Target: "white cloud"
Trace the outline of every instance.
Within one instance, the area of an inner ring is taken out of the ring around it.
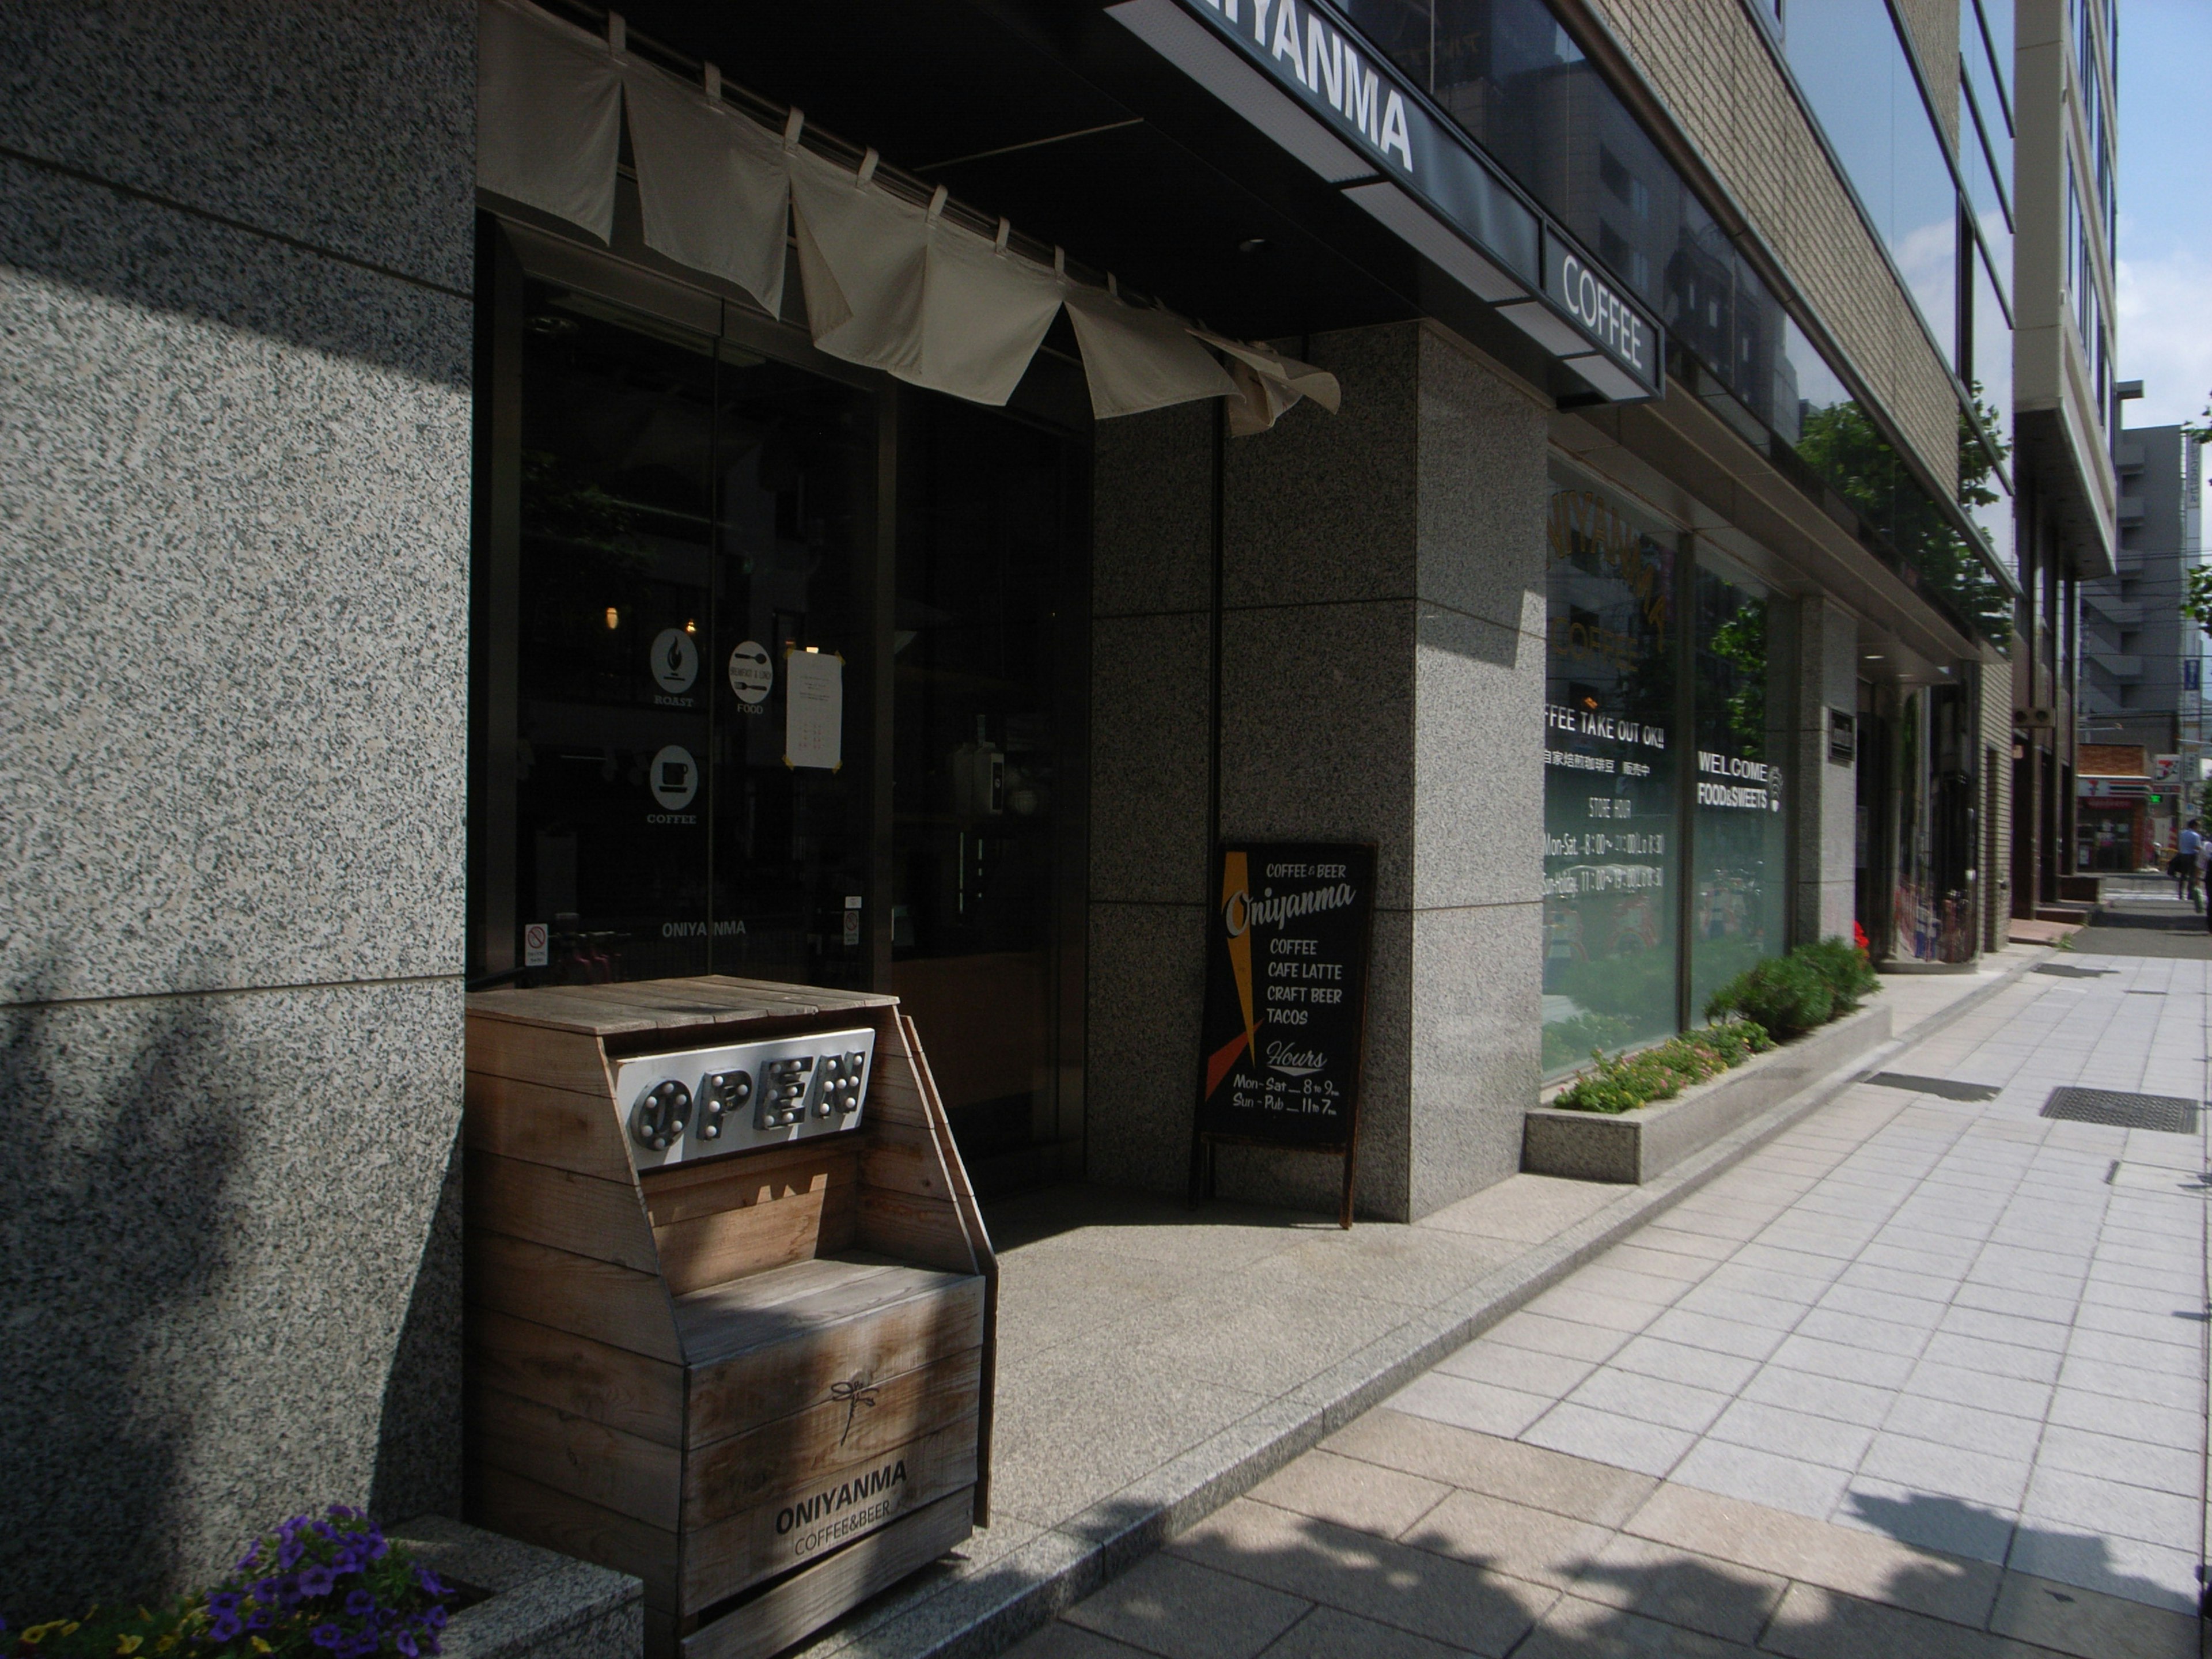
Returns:
[[[2119,259],[2116,267],[2119,378],[2142,380],[2145,397],[2125,406],[2124,419],[2128,426],[2160,425],[2195,419],[2212,398],[2212,258],[2188,249],[2177,249],[2155,259]]]

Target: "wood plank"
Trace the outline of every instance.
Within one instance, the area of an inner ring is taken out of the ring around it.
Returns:
[[[760,1340],[715,1363],[693,1364],[685,1432],[688,1443],[696,1447],[748,1431],[826,1396],[832,1383],[850,1379],[856,1372],[886,1377],[906,1373],[979,1347],[983,1332],[983,1282],[977,1277],[950,1282],[934,1292],[878,1300],[875,1306],[849,1310],[842,1317],[803,1317],[785,1310],[771,1340]]]
[[[665,1225],[741,1205],[767,1201],[811,1189],[816,1174],[827,1174],[832,1182],[856,1179],[861,1149],[857,1135],[821,1138],[771,1149],[668,1165],[641,1172],[640,1180],[654,1226]]]
[[[509,988],[470,993],[465,1000],[468,1013],[475,1017],[595,1037],[654,1028],[648,1011],[585,1000],[568,994],[578,988]]]
[[[700,982],[757,993],[765,999],[793,1006],[795,1012],[823,1012],[895,1007],[896,996],[874,993],[850,992],[820,987],[802,986],[720,975],[698,976]]]
[[[509,1472],[478,1462],[473,1467],[465,1517],[474,1524],[581,1559],[631,1574],[644,1581],[647,1603],[672,1613],[678,1608],[679,1579],[678,1535]]]
[[[466,1069],[612,1099],[612,1081],[599,1036],[471,1013],[466,1021],[465,1063]]]
[[[974,1522],[980,1527],[989,1526],[995,1422],[995,1392],[1000,1289],[1000,1268],[983,1218],[951,1131],[928,1059],[913,1021],[901,1015],[898,1024],[910,1064],[929,1107],[932,1123],[953,1188],[960,1216],[985,1280],[978,1421],[978,1474],[974,1492]]]
[[[572,995],[590,1006],[650,1015],[657,1029],[665,1030],[738,1023],[765,1017],[770,1010],[757,1002],[741,1002],[727,994],[716,994],[712,988],[700,990],[679,981],[660,980],[564,988],[563,994]]]
[[[681,1659],[767,1659],[799,1642],[849,1608],[945,1555],[967,1539],[972,1532],[967,1493],[957,1492],[861,1538],[795,1574],[682,1640]]]
[[[474,1152],[465,1153],[464,1203],[465,1227],[532,1241],[649,1274],[662,1271],[654,1237],[635,1184],[594,1178],[551,1166]]]
[[[866,1137],[860,1159],[860,1179],[863,1184],[909,1194],[916,1198],[944,1198],[947,1196],[946,1170],[933,1133],[923,1125],[879,1119],[866,1127]]]
[[[682,1444],[684,1417],[684,1371],[680,1366],[483,1307],[469,1307],[465,1313],[465,1385],[495,1389],[582,1417],[665,1445]]]
[[[763,1203],[740,1206],[653,1229],[661,1272],[672,1293],[678,1296],[850,1247],[855,1235],[859,1190],[856,1181],[830,1182],[825,1170],[811,1188]]]
[[[561,1330],[568,1330],[647,1357],[677,1362],[682,1358],[672,1301],[659,1277],[501,1234],[465,1229],[465,1293],[468,1302]]]
[[[864,1368],[811,1397],[792,1401],[801,1408],[753,1430],[692,1449],[684,1463],[682,1519],[688,1528],[755,1506],[778,1492],[817,1486],[836,1470],[863,1464],[929,1434],[974,1419],[978,1402],[981,1351],[978,1346],[897,1375],[872,1375]]]
[[[890,1123],[927,1127],[927,1109],[903,1054],[886,1054],[879,1047],[873,1066],[862,1114],[864,1127],[872,1123]]]
[[[667,1531],[676,1530],[683,1516],[684,1457],[678,1449],[523,1397],[482,1387],[471,1391],[465,1423],[472,1456],[477,1461]]]
[[[950,1198],[933,1200],[885,1188],[865,1186],[859,1189],[859,1213],[855,1240],[858,1248],[954,1273],[975,1273],[979,1267],[957,1213]]]
[[[975,1477],[975,1426],[969,1420],[823,1476],[817,1483],[787,1489],[744,1511],[685,1531],[678,1613],[695,1612],[774,1575],[809,1564],[814,1558],[946,1495],[971,1486]]]
[[[569,1170],[605,1180],[626,1182],[633,1178],[618,1115],[607,1092],[579,1092],[472,1070],[465,1074],[464,1145],[471,1149]]]

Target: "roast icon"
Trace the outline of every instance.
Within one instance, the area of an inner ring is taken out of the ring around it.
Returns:
[[[699,664],[697,649],[690,634],[680,629],[671,628],[660,631],[652,644],[649,663],[653,675],[662,691],[678,695],[689,691],[696,680]]]

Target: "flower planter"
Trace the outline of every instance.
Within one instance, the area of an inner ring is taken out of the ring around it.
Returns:
[[[386,1528],[390,1540],[457,1588],[483,1595],[453,1612],[441,1638],[442,1659],[638,1659],[643,1643],[643,1585],[635,1577],[446,1518],[431,1515]]]
[[[1877,1002],[1667,1100],[1615,1115],[1539,1106],[1526,1112],[1522,1166],[1525,1172],[1624,1184],[1640,1185],[1889,1038],[1892,1025],[1887,1006]]]

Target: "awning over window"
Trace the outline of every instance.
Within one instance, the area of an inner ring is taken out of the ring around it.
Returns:
[[[1007,403],[1063,304],[1069,311],[1097,418],[1129,415],[1203,398],[1227,397],[1233,434],[1262,431],[1304,396],[1334,412],[1340,400],[1334,377],[1265,349],[1204,334],[1166,309],[1139,307],[1066,275],[1061,258],[1047,266],[1011,246],[1012,227],[1000,220],[995,238],[979,234],[945,214],[946,191],[918,204],[878,180],[873,149],[854,168],[802,146],[803,118],[795,111],[780,136],[723,100],[713,68],[694,86],[626,52],[618,19],[602,40],[518,0],[482,0],[480,7],[478,173],[481,187],[611,241],[621,114],[627,106],[645,242],[658,253],[736,285],[775,314],[782,308],[787,221],[795,244],[810,331],[819,350],[917,385],[994,406]],[[1229,355],[1227,370],[1206,346]]]

